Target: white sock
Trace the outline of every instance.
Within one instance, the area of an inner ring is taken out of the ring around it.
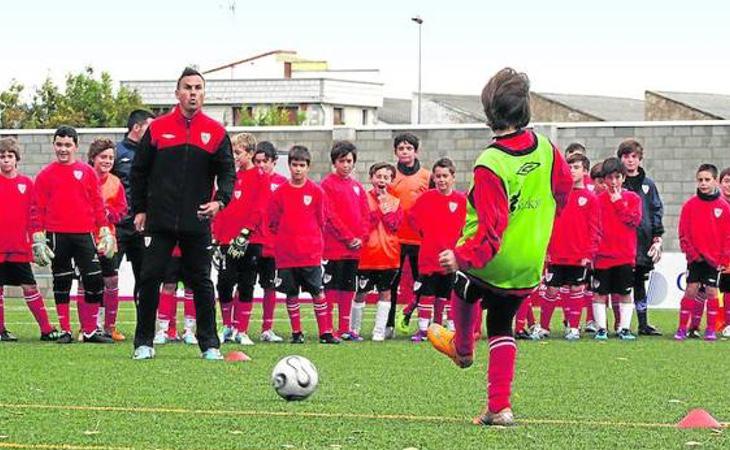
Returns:
[[[185,332],[189,332],[193,333],[195,328],[196,323],[196,319],[195,318],[185,317],[184,320],[184,326]]]
[[[390,308],[390,301],[379,301],[377,304],[377,308],[374,327],[373,334],[385,334],[385,327],[387,320],[388,315]]]
[[[607,327],[607,318],[606,305],[602,303],[592,303],[594,318],[599,328],[606,329]]]
[[[170,321],[168,320],[159,320],[158,318],[158,330],[161,332],[167,332],[167,329],[168,331]]]
[[[427,331],[430,321],[428,318],[419,318],[418,321],[418,327],[420,331]]]
[[[350,331],[353,331],[359,334],[362,325],[362,321],[365,304],[365,302],[357,302],[353,299],[350,317]]]
[[[105,309],[103,306],[99,308],[99,311],[97,317],[97,328],[102,329],[104,329],[105,320],[104,319],[105,313]]]
[[[634,303],[620,303],[619,306],[620,313],[620,317],[619,328],[622,329],[630,329],[631,322],[634,309]]]
[[[454,321],[449,319],[447,319],[446,322],[446,326],[447,330],[452,331],[456,330],[455,329]]]

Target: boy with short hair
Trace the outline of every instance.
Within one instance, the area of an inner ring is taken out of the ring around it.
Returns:
[[[252,237],[252,243],[262,244],[262,254],[258,261],[257,268],[259,286],[264,290],[262,305],[262,325],[260,338],[261,342],[283,342],[283,338],[277,335],[273,329],[274,315],[276,303],[276,291],[274,286],[276,269],[272,236],[269,227],[268,212],[265,208],[261,226],[261,232]],[[275,146],[270,141],[261,141],[256,146],[253,160],[254,164],[269,175],[269,182],[268,199],[263,203],[267,204],[278,187],[287,183],[287,178],[275,171],[278,152]]]
[[[405,216],[407,217],[418,196],[430,188],[431,173],[426,169],[421,167],[421,163],[418,157],[420,142],[419,138],[411,133],[403,133],[395,136],[393,146],[397,161],[397,170],[395,178],[389,189],[392,194],[398,198]],[[398,235],[401,246],[400,267],[391,289],[391,307],[388,318],[386,332],[386,337],[393,337],[396,311],[396,306],[398,302],[399,287],[406,260],[407,258],[413,281],[418,280],[418,258],[420,246],[420,238],[407,219],[398,228]],[[411,299],[405,302],[410,303]]]
[[[593,284],[595,290],[593,308],[594,317],[599,328],[595,335],[595,339],[604,340],[608,339],[606,313],[606,302],[610,294],[611,300],[619,303],[620,313],[620,321],[617,335],[622,340],[634,340],[635,336],[629,331],[634,307],[631,297],[633,270],[636,258],[636,229],[642,221],[641,200],[637,194],[622,188],[627,169],[619,159],[612,157],[603,161],[603,173],[607,189],[597,197],[601,212],[602,230],[601,239],[596,256]]]
[[[335,141],[331,149],[330,158],[335,172],[329,174],[321,181],[320,185],[325,195],[326,207],[326,223],[324,237],[324,288],[330,310],[335,303],[338,308],[338,323],[337,334],[344,340],[351,340],[348,332],[350,328],[350,312],[356,288],[356,279],[358,264],[363,244],[369,234],[369,211],[365,188],[351,176],[357,161],[357,149],[350,141]]]
[[[0,138],[0,202],[3,206],[3,212],[0,216],[0,251],[0,341],[14,341],[18,339],[5,327],[4,312],[4,285],[21,286],[26,303],[40,328],[42,341],[55,341],[58,337],[58,331],[50,324],[42,295],[38,289],[30,264],[33,259],[30,237],[35,230],[31,228],[31,206],[34,185],[32,180],[17,170],[17,165],[21,158],[20,147],[14,138]]]
[[[657,336],[662,334],[648,322],[648,308],[646,290],[646,284],[650,273],[661,257],[662,239],[664,228],[662,223],[663,211],[663,205],[654,181],[648,177],[641,165],[643,158],[643,148],[639,142],[634,139],[627,139],[620,144],[617,151],[617,156],[625,166],[627,171],[625,182],[625,188],[639,195],[642,201],[642,220],[637,230],[637,249],[633,284],[634,300],[639,324],[638,329],[639,335]]]
[[[722,337],[730,337],[730,275],[728,272],[728,268],[721,274],[719,289],[723,296],[724,327],[722,331]],[[730,205],[730,167],[729,167],[722,170],[719,176],[721,197]]]
[[[679,326],[675,336],[675,340],[684,340],[687,336],[687,323],[694,308],[699,287],[704,285],[707,298],[707,327],[703,338],[708,341],[716,341],[715,326],[719,307],[717,295],[720,273],[726,269],[730,262],[730,205],[722,198],[717,186],[717,168],[711,164],[701,164],[696,174],[697,193],[682,206],[679,221],[679,238],[681,251],[685,253],[688,265],[687,284],[680,306]]]
[[[417,199],[410,213],[411,224],[421,237],[421,246],[418,263],[419,271],[416,293],[418,297],[418,329],[411,339],[414,343],[427,340],[427,329],[431,322],[435,305],[439,306],[438,311],[442,314],[444,305],[450,300],[455,275],[446,273],[439,263],[439,254],[455,247],[463,228],[466,215],[466,195],[454,190],[456,167],[449,158],[441,158],[432,167],[432,177],[436,187],[425,192]],[[434,321],[440,324],[441,320]]]
[[[98,330],[95,318],[103,297],[103,281],[98,253],[110,258],[115,254],[116,243],[107,219],[98,178],[90,166],[76,159],[78,148],[78,134],[74,128],[62,125],[54,132],[53,145],[57,160],[48,165],[37,174],[33,202],[34,214],[33,229],[40,230],[33,233],[33,250],[35,263],[42,266],[51,264],[53,275],[53,288],[61,330],[57,343],[68,344],[73,342],[69,313],[70,293],[74,272],[72,261],[79,268],[85,289],[85,296],[77,304],[84,342],[97,343],[113,343],[112,339]],[[98,246],[94,241],[93,235],[99,236]]]
[[[584,179],[589,169],[589,159],[581,153],[574,153],[567,159],[573,182],[573,187],[566,206],[561,215],[556,218],[548,252],[549,262],[545,279],[547,286],[542,295],[540,326],[546,333],[536,333],[541,338],[549,335],[551,318],[556,305],[559,289],[564,293],[563,304],[569,328],[565,338],[569,340],[576,340],[580,338],[579,330],[581,313],[584,305],[585,284],[600,241],[600,212],[596,197],[584,186]]]
[[[311,154],[305,146],[293,145],[288,154],[288,163],[291,175],[289,182],[281,186],[274,192],[269,207],[269,225],[274,236],[275,258],[277,269],[276,289],[286,295],[287,310],[292,328],[292,343],[299,344],[304,343],[304,336],[301,329],[299,297],[300,289],[308,292],[312,297],[319,333],[319,342],[325,344],[339,344],[340,340],[332,335],[332,318],[322,290],[322,276],[323,230],[325,225],[324,196],[322,189],[307,177],[311,162]]]
[[[374,290],[378,292],[378,302],[372,336],[374,342],[384,342],[387,317],[390,307],[391,286],[394,281],[399,265],[401,248],[396,233],[403,219],[403,214],[399,199],[389,193],[388,188],[396,174],[396,167],[389,163],[382,162],[373,164],[368,170],[372,188],[367,194],[368,207],[369,211],[368,222],[370,229],[369,235],[363,246],[359,261],[357,278],[358,282],[356,295],[353,301],[349,334],[352,341],[361,341],[360,333],[366,294]]]
[[[258,241],[254,243],[249,241],[255,236],[261,233],[264,212],[270,192],[269,176],[252,162],[256,144],[255,138],[250,133],[240,133],[232,137],[232,144],[237,174],[231,201],[227,208],[220,212],[213,221],[213,233],[216,240],[222,247],[224,258],[218,280],[218,288],[224,322],[222,341],[231,341],[244,345],[254,345],[248,334],[258,262],[264,246]],[[233,287],[237,285],[237,300],[232,302]],[[231,303],[234,303],[232,310],[233,317],[231,317]]]

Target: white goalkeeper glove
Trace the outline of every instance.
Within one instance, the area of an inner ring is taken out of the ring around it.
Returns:
[[[99,229],[99,240],[97,246],[97,251],[102,255],[108,259],[110,259],[116,254],[117,250],[117,245],[116,240],[109,227],[104,226]]]
[[[41,231],[33,233],[32,238],[33,242],[32,247],[32,251],[35,263],[40,266],[47,266],[55,256],[54,253],[48,245],[45,232]]]
[[[653,243],[647,253],[647,255],[651,258],[653,263],[655,264],[659,262],[661,258],[662,254],[662,244],[661,239]]]
[[[247,228],[243,228],[237,237],[233,239],[230,244],[227,254],[233,258],[233,259],[237,259],[243,257],[249,244],[249,240],[250,232]]]
[[[221,248],[215,240],[212,244],[212,264],[215,269],[219,272],[225,269],[225,256],[221,250]]]

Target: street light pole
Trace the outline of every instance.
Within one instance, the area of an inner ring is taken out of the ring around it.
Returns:
[[[421,34],[423,19],[418,15],[411,18],[412,21],[418,24],[418,93],[417,102],[418,100],[417,109],[417,124],[421,124],[421,107],[422,103],[421,74],[422,74],[421,67],[422,52],[421,41]]]

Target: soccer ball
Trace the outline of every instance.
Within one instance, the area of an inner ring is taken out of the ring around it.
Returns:
[[[297,401],[306,399],[315,391],[318,384],[318,374],[317,370],[310,360],[301,356],[293,355],[282,358],[275,366],[272,372],[272,384],[278,395],[288,401]]]

